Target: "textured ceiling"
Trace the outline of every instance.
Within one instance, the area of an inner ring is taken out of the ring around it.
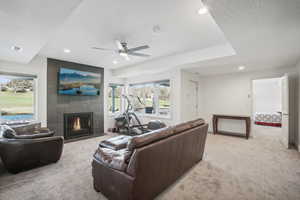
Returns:
[[[192,72],[198,72],[202,75],[210,75],[237,72],[238,66],[241,65],[247,66],[245,71],[260,70],[270,68],[286,67],[295,66],[295,64],[300,58],[300,0],[242,0],[210,0],[206,1],[210,8],[210,12],[232,46],[236,52],[235,56],[194,63],[183,67],[188,69]]]
[[[0,0],[0,28],[1,26],[0,35],[0,60],[12,61],[16,62],[27,63],[35,56],[46,43],[59,26],[63,23],[64,19],[72,12],[81,1],[82,0],[62,0],[58,1],[42,0],[28,0],[24,1],[20,0]],[[15,52],[10,48],[15,45],[24,49],[20,52]]]
[[[119,0],[86,0],[77,8],[42,50],[41,54],[51,57],[105,67],[112,68],[119,68],[155,60],[166,56],[194,51],[207,48],[218,45],[227,43],[226,38],[213,19],[209,14],[200,16],[197,14],[197,10],[202,7],[201,0],[150,0],[133,0],[129,1]],[[127,61],[115,52],[94,50],[90,48],[94,46],[112,49],[116,49],[115,39],[128,42],[128,48],[146,44],[151,48],[141,51],[152,56],[148,58],[143,58],[130,56],[131,60]],[[152,27],[159,24],[161,31],[155,34]],[[63,53],[64,48],[70,48],[72,53],[68,54]],[[117,60],[118,64],[114,65],[112,60]]]
[[[68,0],[52,1],[29,0],[25,1],[13,0],[8,1],[0,0],[0,60],[28,63],[37,53],[49,57],[115,69],[113,73],[124,77],[139,73],[154,73],[177,67],[204,75],[222,74],[236,72],[239,65],[247,66],[245,71],[260,70],[270,68],[287,67],[294,66],[300,57],[300,0],[204,0],[205,4],[209,7],[210,14],[198,15],[197,10],[203,6],[200,0],[169,0],[159,1],[133,0],[129,1],[119,0]],[[92,50],[92,45],[107,48],[115,48],[115,39],[128,42],[129,47],[147,44],[152,48],[142,51],[152,55],[149,59],[133,57],[127,62],[115,53]],[[23,52],[15,52],[10,49],[14,45],[23,47]],[[158,33],[154,33],[152,29],[154,25],[159,25],[162,30]],[[70,49],[71,53],[67,54],[63,52],[64,47]],[[117,65],[112,64],[113,59],[119,61]]]

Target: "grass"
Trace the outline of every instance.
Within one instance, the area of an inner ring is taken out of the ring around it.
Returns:
[[[6,91],[4,92],[0,92],[0,110],[5,113],[11,114],[18,113],[33,113],[33,96],[34,98],[33,92],[17,93],[15,93],[11,91]]]

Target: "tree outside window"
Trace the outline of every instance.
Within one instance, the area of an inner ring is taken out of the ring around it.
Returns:
[[[155,99],[154,101],[155,93],[155,88],[153,83],[148,83],[150,84],[142,84],[134,85],[130,86],[130,94],[133,95],[132,102],[134,109],[135,112],[142,113],[151,114],[155,114],[156,111],[155,106]]]
[[[170,104],[171,106],[170,99],[170,81],[163,81],[165,82],[158,83],[158,90],[159,108],[159,115],[166,115],[166,116],[170,115]]]
[[[130,94],[137,98],[138,98],[142,101],[134,100],[132,102],[135,112],[143,114],[157,115],[168,116],[170,115],[170,83],[169,79],[164,81],[160,81],[142,84],[138,84],[130,85],[129,90]]]

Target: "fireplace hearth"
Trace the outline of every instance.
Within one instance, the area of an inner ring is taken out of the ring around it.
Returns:
[[[92,135],[93,133],[93,113],[91,112],[86,112],[82,113],[65,113],[64,116],[64,137],[66,140],[80,137]]]

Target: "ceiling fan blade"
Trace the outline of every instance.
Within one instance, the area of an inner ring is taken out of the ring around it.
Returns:
[[[128,55],[136,56],[143,57],[149,57],[152,55],[144,54],[140,53],[128,52]]]
[[[117,40],[115,41],[117,46],[120,51],[124,51],[125,50],[122,44],[119,40]]]
[[[104,48],[98,47],[93,47],[91,48],[97,50],[110,51],[114,51],[116,50]]]
[[[141,50],[146,49],[150,48],[149,47],[148,45],[144,45],[142,46],[141,46],[133,48],[128,49],[128,52],[132,52]]]

